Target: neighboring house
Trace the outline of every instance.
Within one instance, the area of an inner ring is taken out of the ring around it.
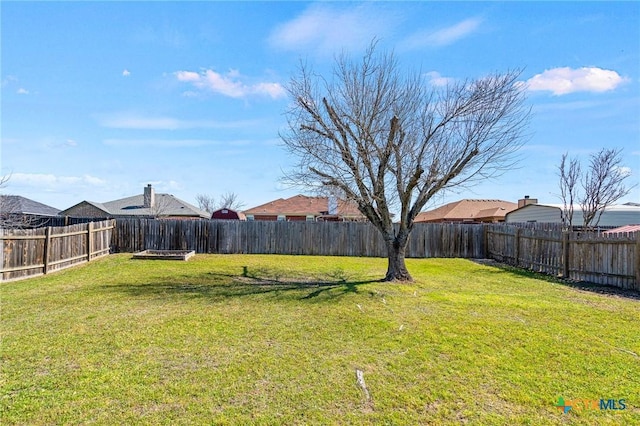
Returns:
[[[331,197],[316,197],[301,195],[297,195],[286,199],[281,198],[247,210],[243,212],[248,220],[277,221],[365,221],[366,219],[359,211],[355,203]]]
[[[34,227],[47,226],[52,218],[58,218],[58,214],[60,210],[36,201],[17,195],[0,195],[0,211],[1,223],[6,226]]]
[[[242,220],[242,221],[246,220],[246,216],[243,212],[239,212],[231,209],[226,208],[222,208],[213,212],[210,219],[219,220]]]
[[[169,194],[156,194],[150,183],[141,194],[121,199],[102,203],[83,201],[59,213],[61,216],[103,218],[132,217],[140,217],[149,218],[154,217],[166,219],[209,219],[211,215],[205,211],[198,208]]]
[[[610,234],[624,234],[640,232],[640,224],[634,224],[630,225],[627,225],[612,229],[603,232],[601,233],[607,235]]]
[[[562,223],[563,211],[563,204],[530,204],[517,209],[507,214],[505,222],[512,223],[538,222],[543,223]],[[640,206],[631,203],[627,204],[608,206],[603,213],[597,226],[606,227],[616,227],[620,226],[640,223]],[[580,205],[574,206],[572,226],[583,226],[583,215]]]
[[[416,217],[415,222],[418,223],[490,223],[503,222],[507,213],[516,209],[519,206],[515,203],[499,200],[464,199],[455,202],[449,203],[435,209],[419,213]]]

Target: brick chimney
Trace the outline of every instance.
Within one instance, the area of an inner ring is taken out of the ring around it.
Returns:
[[[524,207],[524,206],[532,204],[537,204],[538,202],[538,200],[534,198],[530,198],[529,195],[525,195],[523,199],[519,199],[518,202],[518,208]]]
[[[155,192],[151,184],[148,184],[144,189],[144,195],[143,199],[144,204],[143,204],[145,208],[151,208],[155,207]]]

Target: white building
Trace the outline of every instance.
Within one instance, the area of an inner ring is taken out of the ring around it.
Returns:
[[[527,204],[507,214],[505,218],[505,222],[510,223],[523,223],[528,222],[551,223],[562,223],[563,208],[563,204]],[[597,226],[607,227],[611,227],[635,224],[640,224],[640,205],[631,203],[620,205],[614,205],[607,207],[603,213]],[[583,215],[580,205],[574,206],[572,226],[583,226]]]

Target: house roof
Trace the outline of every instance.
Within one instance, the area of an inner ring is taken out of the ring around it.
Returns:
[[[458,221],[473,221],[492,218],[503,218],[509,212],[517,208],[517,203],[500,200],[465,199],[450,203],[429,211],[419,213],[414,222]]]
[[[25,214],[43,216],[57,216],[60,210],[44,204],[18,195],[0,195],[1,199],[2,213]]]
[[[286,199],[281,198],[244,211],[245,215],[283,215],[296,216],[311,215],[315,216],[326,215],[329,213],[329,197],[317,197],[301,195],[297,195]],[[339,199],[337,201],[337,214],[344,217],[347,216],[351,217],[362,216],[355,203]]]
[[[240,220],[246,220],[246,216],[243,212],[228,208],[224,207],[211,212],[211,218],[213,218],[219,213],[225,214],[226,215],[230,215],[234,214],[237,215]]]
[[[102,203],[87,201],[82,202],[91,205],[103,211],[110,216],[151,216],[192,217],[210,218],[210,214],[188,203],[177,198],[170,194],[155,193],[155,207],[152,208],[144,207],[144,195],[142,194]],[[80,203],[60,213],[66,213],[82,203]]]
[[[603,234],[608,234],[627,233],[631,233],[640,232],[640,224],[636,224],[632,225],[627,225],[612,229],[603,232]]]

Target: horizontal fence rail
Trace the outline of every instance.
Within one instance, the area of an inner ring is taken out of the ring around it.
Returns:
[[[59,270],[109,254],[113,228],[116,222],[112,220],[97,222],[92,222],[61,227],[50,227],[26,230],[26,229],[11,230],[4,229],[0,230],[0,241],[2,241],[1,270],[2,281],[26,278]]]

